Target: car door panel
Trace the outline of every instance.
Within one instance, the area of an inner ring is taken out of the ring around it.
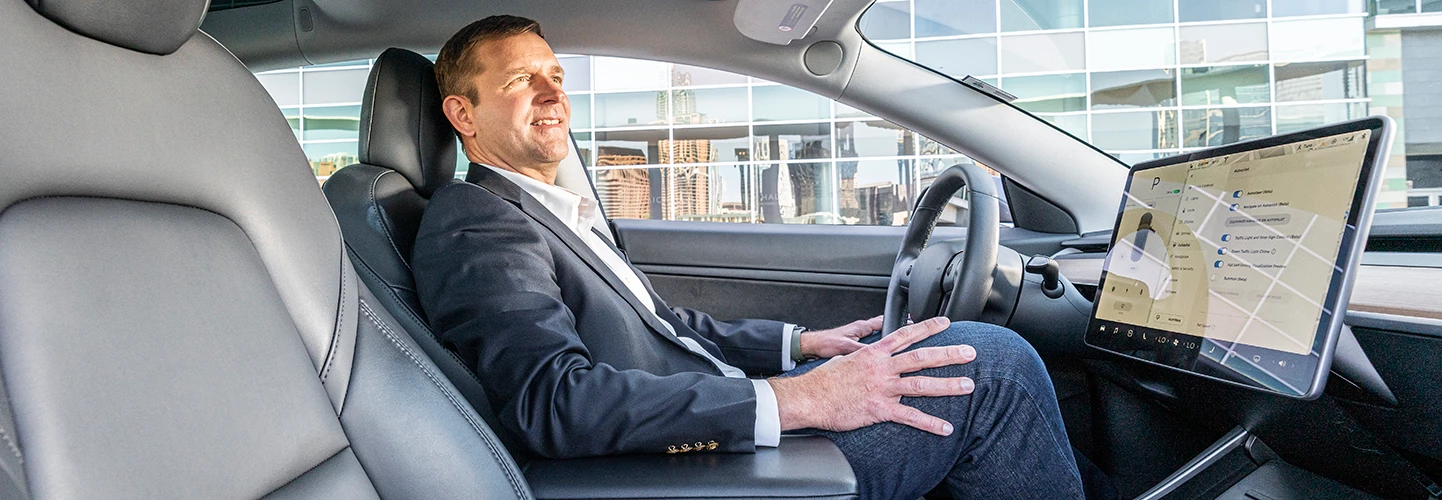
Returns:
[[[880,314],[892,265],[905,227],[709,223],[620,219],[613,221],[619,239],[632,263],[648,275],[657,292],[672,305],[702,309],[720,318],[759,317],[792,322],[814,328],[824,328]],[[1060,242],[1075,236],[1040,233],[1014,228],[1003,228],[1002,243],[1026,254],[1051,254],[1060,248]],[[937,227],[932,239],[964,239],[965,228]]]

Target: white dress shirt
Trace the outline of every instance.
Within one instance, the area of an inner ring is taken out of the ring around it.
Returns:
[[[515,172],[482,164],[518,186],[536,199],[580,238],[622,282],[626,288],[651,314],[656,315],[655,305],[635,270],[592,229],[598,226],[598,202],[588,196],[536,180]],[[766,380],[751,380],[755,391],[757,404],[754,439],[756,446],[779,446],[780,433],[779,410],[774,392]],[[678,336],[669,323],[655,316],[666,329],[689,349],[710,361],[728,378],[747,378],[744,372],[714,357],[693,339]],[[796,329],[795,325],[784,324],[782,334],[782,368],[787,371],[795,366],[790,354],[791,338]]]

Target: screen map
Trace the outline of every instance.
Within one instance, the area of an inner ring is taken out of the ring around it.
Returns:
[[[1307,356],[1313,348],[1339,253],[1372,130],[1364,130],[1132,172],[1120,220],[1106,264],[1095,316],[1100,321],[1183,334],[1167,342],[1186,345],[1225,365],[1233,343]],[[1131,336],[1129,328],[1105,328]]]

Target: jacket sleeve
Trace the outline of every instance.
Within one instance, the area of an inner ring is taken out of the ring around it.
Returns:
[[[473,184],[452,184],[435,193],[421,222],[413,252],[412,266],[421,303],[440,339],[476,371],[502,427],[533,453],[550,458],[664,452],[674,445],[717,442],[716,451],[754,452],[755,391],[750,381],[694,372],[661,376],[638,370],[621,370],[603,363],[594,363],[576,331],[573,314],[562,301],[551,251],[539,228],[518,207]]]
[[[746,319],[719,321],[703,312],[680,307],[671,307],[671,311],[677,315],[681,321],[703,337],[716,344],[723,354],[725,362],[742,370],[751,375],[772,375],[782,372],[783,330],[785,323],[770,320]]]

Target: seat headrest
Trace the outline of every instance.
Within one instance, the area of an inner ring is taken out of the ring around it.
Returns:
[[[378,57],[370,73],[362,102],[358,160],[363,163],[392,169],[402,174],[423,197],[428,197],[438,188],[454,177],[456,161],[456,136],[441,108],[442,99],[431,62],[417,53],[397,48],[389,48]]]
[[[196,33],[208,8],[209,0],[156,0],[122,1],[66,0],[26,0],[28,4],[43,16],[73,32],[113,45],[150,54],[167,55],[174,52]]]

